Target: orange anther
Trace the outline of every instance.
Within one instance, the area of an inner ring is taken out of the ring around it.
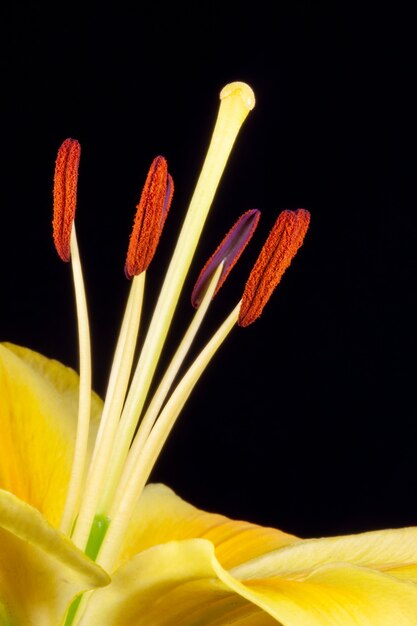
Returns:
[[[167,169],[167,163],[164,157],[159,156],[154,159],[149,170],[137,209],[129,244],[125,266],[125,274],[129,279],[147,269],[155,253],[170,206],[173,194],[173,181]]]
[[[299,209],[295,211],[285,210],[281,212],[273,227],[250,274],[244,290],[238,321],[239,326],[247,326],[256,320],[261,314],[272,293],[280,281],[283,274],[290,264],[293,258],[302,244],[310,222],[310,213],[304,209]]]
[[[81,149],[80,143],[76,140],[68,138],[60,146],[55,164],[55,168],[53,192],[53,237],[55,246],[58,254],[62,260],[68,262],[70,259],[70,244],[72,225],[74,220],[77,200],[77,190],[78,172]]]

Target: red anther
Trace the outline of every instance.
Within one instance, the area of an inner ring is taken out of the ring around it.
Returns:
[[[267,239],[255,264],[250,274],[244,290],[238,321],[239,326],[247,326],[256,320],[261,314],[272,293],[280,281],[283,274],[290,264],[295,255],[302,244],[310,222],[310,213],[304,209],[299,209],[295,211],[285,210],[280,213],[270,234]]]
[[[149,170],[137,209],[128,249],[125,265],[125,274],[129,279],[147,269],[155,253],[171,203],[174,187],[172,178],[168,172],[167,163],[164,157],[159,156],[154,159]]]
[[[67,263],[70,259],[70,243],[72,227],[75,215],[77,199],[77,190],[78,172],[81,149],[80,143],[76,140],[69,138],[63,142],[58,151],[55,167],[53,194],[53,238],[56,249],[61,259]]]

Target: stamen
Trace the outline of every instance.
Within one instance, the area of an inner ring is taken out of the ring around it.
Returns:
[[[131,372],[139,327],[146,273],[142,272],[139,276],[134,276],[131,286],[129,297],[121,327],[115,352],[98,433],[82,500],[72,537],[74,543],[81,549],[85,548],[89,537],[97,507],[100,492],[106,477],[106,465],[112,449],[119,419],[126,393]],[[99,524],[102,528],[103,518]]]
[[[260,213],[257,209],[253,209],[246,212],[240,217],[224,238],[214,253],[206,263],[201,272],[192,291],[191,302],[196,309],[199,306],[208,284],[216,268],[223,262],[223,269],[215,291],[213,297],[217,294],[251,238],[259,222]]]
[[[177,386],[167,402],[149,436],[143,449],[136,459],[131,474],[125,484],[123,491],[119,490],[112,506],[110,515],[112,520],[96,562],[108,571],[112,569],[125,533],[137,502],[155,463],[180,413],[198,380],[216,352],[236,323],[239,312],[239,303],[224,321],[195,360]]]
[[[147,269],[155,253],[170,206],[174,190],[172,178],[168,173],[166,160],[162,156],[158,156],[154,160],[149,170],[137,209],[129,244],[125,266],[125,274],[129,279]]]
[[[158,417],[159,413],[184,360],[190,349],[194,339],[203,321],[212,299],[222,272],[222,264],[221,262],[208,281],[207,287],[200,306],[198,308],[163,377],[141,421],[128,455],[118,489],[119,493],[124,493],[125,488],[128,481],[133,470],[133,466],[140,454],[145,444],[150,432]]]
[[[299,209],[295,211],[285,210],[281,212],[250,274],[244,290],[238,321],[239,325],[245,327],[255,321],[261,314],[272,293],[280,281],[283,274],[290,264],[293,258],[302,244],[310,222],[310,213],[304,209]]]
[[[76,210],[78,171],[81,149],[80,143],[76,140],[68,138],[60,146],[55,164],[55,168],[53,192],[53,238],[56,249],[61,259],[67,263],[70,259],[70,250],[71,232]]]
[[[62,532],[69,534],[72,527],[79,503],[84,479],[89,429],[91,396],[91,361],[90,336],[86,298],[82,271],[74,222],[77,200],[77,192],[78,172],[81,150],[81,146],[77,140],[68,138],[60,146],[56,159],[53,192],[53,236],[56,249],[61,259],[67,263],[71,259],[77,314],[79,350],[79,367],[80,375],[77,431],[70,479],[68,485],[66,500],[60,526]]]
[[[60,525],[60,531],[69,534],[74,522],[79,504],[84,480],[89,431],[91,398],[91,359],[90,336],[87,305],[82,270],[74,223],[73,225],[70,246],[71,268],[72,266],[77,315],[79,350],[79,370],[80,376],[78,409],[77,432],[71,474],[68,486],[66,501]]]

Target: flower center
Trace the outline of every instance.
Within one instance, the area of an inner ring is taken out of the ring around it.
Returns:
[[[57,156],[54,183],[54,240],[59,256],[72,265],[79,333],[80,383],[77,434],[71,475],[60,529],[70,536],[77,546],[110,573],[117,565],[122,543],[136,506],[157,459],[188,397],[213,356],[233,327],[250,325],[257,318],[304,239],[310,220],[308,210],[283,211],[278,218],[249,277],[243,296],[185,372],[181,370],[211,302],[235,264],[258,225],[260,213],[256,208],[245,212],[235,223],[202,270],[192,293],[191,302],[195,309],[194,315],[152,398],[148,396],[183,286],[217,187],[238,133],[247,115],[255,103],[253,92],[245,83],[235,82],[228,85],[221,91],[219,112],[204,164],[181,230],[136,363],[135,356],[147,270],[154,256],[170,207],[174,186],[164,158],[158,155],[151,165],[136,212],[125,265],[126,278],[131,279],[130,291],[118,338],[104,402],[100,425],[90,463],[87,467],[91,388],[90,336],[86,300],[74,222],[80,146],[76,140],[68,139],[62,145]],[[72,603],[64,626],[70,626],[78,619],[89,594]]]

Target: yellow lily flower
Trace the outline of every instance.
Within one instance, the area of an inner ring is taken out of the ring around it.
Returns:
[[[54,185],[54,240],[59,256],[72,266],[79,328],[80,374],[29,349],[3,342],[0,346],[0,626],[220,626],[231,624],[245,626],[417,626],[417,527],[392,529],[339,537],[304,539],[282,532],[195,509],[162,484],[146,484],[153,466],[181,410],[206,366],[232,328],[254,323],[302,243],[309,224],[310,214],[302,209],[281,212],[250,275],[241,300],[184,373],[183,364],[211,302],[253,234],[259,219],[259,211],[249,210],[237,220],[201,272],[192,295],[195,314],[151,399],[148,395],[163,349],[175,308],[218,183],[242,123],[255,103],[253,92],[245,83],[231,83],[222,90],[220,109],[209,150],[147,332],[141,341],[137,363],[135,357],[145,277],[163,230],[173,193],[173,183],[163,156],[153,161],[136,213],[125,268],[131,287],[104,402],[92,391],[87,308],[74,223],[80,147],[76,140],[66,139],[57,155]]]

